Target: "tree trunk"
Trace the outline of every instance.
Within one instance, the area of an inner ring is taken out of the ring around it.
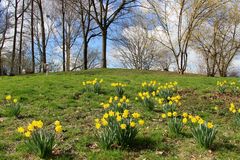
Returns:
[[[34,45],[34,0],[32,0],[31,3],[31,43],[32,57],[32,73],[35,73],[35,60]]]
[[[65,49],[66,51],[65,46],[66,48],[65,43],[66,45],[65,40],[65,6],[64,8],[65,3],[64,0],[62,0],[62,28],[63,42],[62,41],[63,45],[62,43],[63,47],[63,72],[67,71],[66,70],[65,65],[66,65],[65,58],[66,60],[65,55]]]
[[[88,68],[88,56],[87,58],[88,52],[88,44],[87,39],[88,38],[84,37],[83,42],[84,44],[83,49],[84,63],[84,70],[87,70]]]
[[[22,13],[23,11],[22,15],[21,24],[20,35],[20,39],[19,44],[20,42],[19,53],[19,58],[18,59],[19,61],[18,64],[19,62],[18,66],[19,64],[18,70],[19,74],[22,74],[22,48],[23,34],[24,20],[24,11],[25,13],[24,9],[25,5],[25,0],[23,0],[22,9]]]
[[[107,47],[107,28],[106,30],[102,30],[102,68],[107,68],[107,61],[106,57]]]
[[[70,62],[71,64],[70,60],[71,48],[71,34],[70,27],[68,24],[68,31],[66,41],[66,47],[67,61],[66,65],[67,71],[70,71]]]
[[[15,6],[14,21],[14,30],[13,43],[13,47],[11,60],[10,75],[13,75],[14,73],[15,56],[16,54],[16,44],[17,34],[17,30],[18,24],[17,26],[18,21],[17,12],[18,8],[17,10],[18,6],[18,0],[15,0]]]
[[[42,40],[42,60],[43,72],[46,73],[46,37],[45,32],[44,17],[42,5],[42,1],[40,0],[39,1],[39,5],[38,3],[39,7],[40,14],[41,20],[41,24]]]

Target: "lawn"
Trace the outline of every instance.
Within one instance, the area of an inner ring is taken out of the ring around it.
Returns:
[[[188,74],[181,76],[175,73],[162,72],[156,71],[144,71],[117,69],[96,69],[92,70],[69,73],[52,73],[47,76],[42,74],[8,77],[0,77],[0,98],[4,99],[6,95],[11,95],[18,98],[22,105],[22,109],[19,118],[15,118],[5,117],[0,115],[0,159],[39,159],[29,152],[21,136],[17,131],[17,128],[27,124],[33,120],[42,120],[45,125],[50,125],[56,120],[62,121],[63,131],[62,136],[54,150],[55,155],[52,159],[95,159],[99,160],[114,159],[150,159],[148,160],[161,159],[240,159],[240,134],[239,129],[234,122],[234,115],[228,111],[230,102],[240,105],[240,95],[224,94],[217,93],[217,88],[216,83],[223,80],[232,81],[239,81],[239,79],[233,78],[211,78],[200,75]],[[183,104],[178,108],[179,112],[186,112],[199,115],[205,119],[214,123],[218,132],[212,148],[207,150],[199,146],[195,141],[189,129],[184,128],[181,136],[174,137],[169,134],[166,121],[161,118],[161,111],[151,111],[141,105],[135,98],[141,90],[141,86],[142,82],[153,80],[163,83],[174,81],[178,81],[178,93],[182,98],[181,103]],[[103,109],[99,103],[108,101],[110,96],[115,96],[114,88],[110,84],[114,82],[121,82],[129,84],[125,89],[126,95],[130,100],[131,105],[130,110],[140,112],[145,122],[144,126],[140,130],[133,144],[129,147],[125,149],[120,148],[107,150],[101,148],[95,135],[96,131],[94,119],[102,115]],[[83,81],[96,79],[94,78],[103,79],[101,94],[87,92],[83,92],[84,87],[82,84]],[[220,108],[217,110],[213,109],[216,105]]]

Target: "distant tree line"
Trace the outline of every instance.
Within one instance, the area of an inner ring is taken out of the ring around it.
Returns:
[[[0,0],[0,75],[44,72],[50,71],[67,71],[84,70],[97,67],[108,68],[107,57],[111,56],[125,68],[132,68],[142,70],[158,69],[168,71],[172,67],[182,75],[187,71],[189,60],[190,50],[203,57],[202,65],[207,75],[212,76],[218,75],[223,76],[227,76],[233,61],[239,53],[240,45],[240,14],[239,10],[240,2],[236,0],[205,0],[201,1],[191,0],[80,0]],[[101,38],[101,52],[94,47],[95,40]],[[110,40],[114,50],[108,52],[107,47]]]

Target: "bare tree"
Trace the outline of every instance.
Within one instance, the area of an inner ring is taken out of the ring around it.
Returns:
[[[46,55],[46,46],[47,46],[46,42],[47,44],[46,39],[45,22],[44,13],[42,0],[35,0],[36,4],[37,4],[40,16],[39,18],[40,18],[41,34],[41,46],[39,42],[38,45],[39,43],[38,47],[41,48],[42,53],[41,54],[41,63],[40,67],[44,69],[43,70],[44,74],[46,71],[46,62],[47,64]]]
[[[173,54],[177,64],[179,74],[184,74],[187,67],[188,54],[188,50],[193,31],[195,30],[197,26],[201,24],[205,19],[209,17],[218,6],[224,2],[207,0],[202,1],[190,0],[176,0],[178,1],[172,0],[148,0],[150,6],[150,10],[155,14],[155,17],[158,21],[156,29],[157,32],[161,33],[159,37],[157,38],[160,43],[170,50]]]
[[[107,52],[107,40],[108,32],[107,32],[111,24],[117,20],[120,17],[126,14],[132,6],[133,2],[137,1],[135,0],[109,0],[103,1],[95,0],[91,0],[92,5],[93,5],[92,10],[90,13],[94,20],[95,20],[101,31],[102,37],[102,68],[107,68],[107,57],[106,59]]]
[[[3,59],[2,54],[3,48],[7,38],[7,32],[10,27],[10,23],[9,18],[10,20],[10,16],[9,9],[10,3],[8,0],[6,7],[1,6],[1,3],[0,6],[0,76],[3,75]]]
[[[34,43],[34,0],[31,0],[31,45],[32,59],[31,58],[32,62],[32,73],[35,73],[35,52],[34,48],[35,50]]]
[[[227,72],[230,65],[234,57],[238,54],[240,47],[240,31],[239,33],[240,23],[239,12],[237,7],[236,2],[232,3],[231,2],[227,5],[222,7],[216,12],[214,16],[210,18],[203,24],[198,27],[198,31],[195,32],[194,35],[193,43],[196,49],[203,55],[205,62],[208,76],[215,76],[218,71],[219,75],[224,77],[227,76]]]

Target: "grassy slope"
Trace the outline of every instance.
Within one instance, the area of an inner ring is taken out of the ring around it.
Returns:
[[[24,105],[21,113],[22,119],[6,118],[0,124],[0,159],[37,159],[32,155],[28,154],[27,150],[16,131],[17,126],[26,124],[34,119],[40,119],[49,124],[57,119],[61,120],[66,131],[64,134],[64,140],[58,146],[62,153],[57,159],[66,159],[70,157],[77,159],[145,159],[209,159],[215,158],[220,159],[237,159],[240,151],[240,134],[233,124],[231,116],[227,111],[225,103],[235,97],[222,97],[226,100],[221,99],[211,98],[211,96],[216,89],[216,81],[223,78],[209,78],[197,75],[188,75],[180,76],[174,73],[168,73],[152,71],[145,71],[110,69],[106,70],[99,69],[73,73],[62,73],[50,74],[49,76],[39,75],[8,77],[0,77],[0,97],[10,94],[19,98]],[[161,82],[178,81],[180,88],[180,93],[183,97],[183,105],[181,110],[199,114],[208,120],[212,120],[218,127],[219,132],[214,147],[216,149],[210,152],[200,148],[195,142],[187,129],[185,136],[178,138],[173,138],[169,137],[166,124],[160,120],[160,113],[150,112],[140,106],[134,99],[140,89],[141,82],[155,80]],[[143,114],[146,124],[139,134],[134,148],[130,150],[121,150],[105,151],[98,148],[90,149],[89,147],[97,141],[93,133],[95,132],[93,121],[96,116],[100,116],[101,108],[99,104],[106,101],[110,96],[114,96],[114,90],[110,86],[110,82],[125,82],[130,84],[126,89],[126,93],[133,104],[131,110],[136,110]],[[104,78],[103,86],[104,94],[98,95],[91,93],[85,93],[79,96],[76,96],[82,88],[81,81],[90,80],[95,78]],[[214,105],[220,105],[221,109],[220,113],[215,113],[212,108]]]

